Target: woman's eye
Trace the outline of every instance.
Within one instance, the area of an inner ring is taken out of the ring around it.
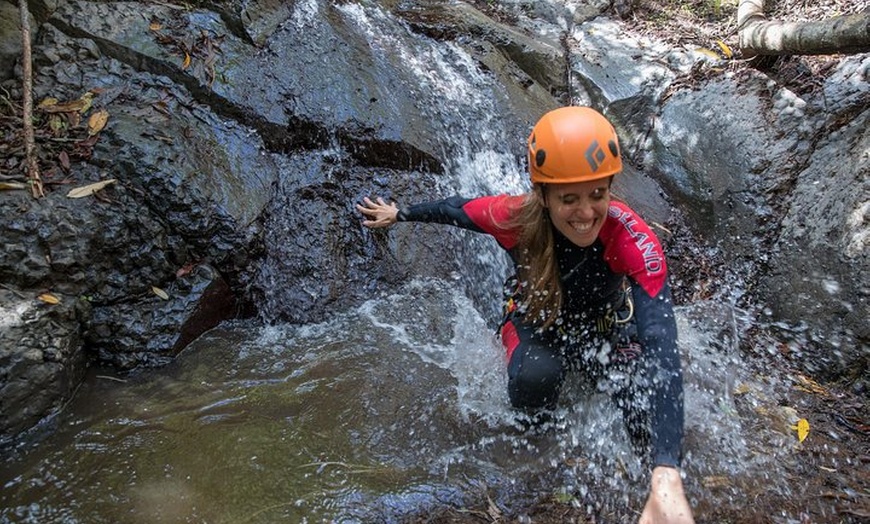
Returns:
[[[562,203],[566,205],[570,205],[577,202],[577,197],[572,195],[565,195],[567,196],[562,196],[561,199]]]

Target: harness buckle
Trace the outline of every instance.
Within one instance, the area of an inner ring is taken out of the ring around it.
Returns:
[[[633,318],[634,310],[633,300],[627,291],[624,297],[625,301],[628,311],[628,315],[624,319],[620,318],[618,310],[613,312],[613,321],[618,325],[627,324]]]

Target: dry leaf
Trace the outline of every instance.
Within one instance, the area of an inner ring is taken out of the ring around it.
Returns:
[[[45,293],[38,296],[37,298],[43,302],[52,305],[59,304],[61,300],[54,295],[50,293]]]
[[[176,271],[176,277],[179,278],[183,277],[191,273],[191,271],[197,266],[193,263],[188,263],[183,266]]]
[[[83,107],[79,112],[82,114],[86,113],[92,106],[92,103],[94,95],[92,92],[88,91],[81,96],[79,100],[83,103]]]
[[[751,390],[750,386],[744,383],[742,383],[735,387],[733,394],[738,395],[743,395],[751,391]]]
[[[152,31],[158,31],[162,29],[162,25],[160,23],[156,22],[151,22],[148,28]]]
[[[191,62],[191,58],[189,54],[185,52],[185,57],[183,62],[182,67],[183,70],[188,68],[189,67]]]
[[[705,48],[696,48],[696,50],[695,51],[706,55],[710,57],[715,59],[719,59],[721,58],[719,54],[712,50]]]
[[[729,477],[725,476],[707,476],[702,479],[702,485],[707,488],[720,488],[727,487],[731,485],[731,481]]]
[[[796,430],[798,434],[798,438],[799,442],[803,442],[806,438],[810,430],[809,422],[803,418],[797,421],[797,423],[795,426],[791,426],[791,429]]]
[[[717,40],[716,42],[722,51],[722,52],[727,59],[731,59],[733,57],[733,53],[729,46],[724,42],[721,40]]]
[[[68,198],[80,198],[92,195],[107,186],[116,182],[116,179],[110,179],[72,189],[67,195]]]
[[[814,380],[801,374],[797,374],[796,377],[798,383],[795,387],[797,389],[805,392],[817,394],[825,396],[831,396],[827,389]]]
[[[88,121],[88,132],[91,137],[99,133],[105,126],[108,120],[109,115],[108,111],[104,109],[101,109],[91,115]]]
[[[91,100],[87,99],[84,97],[77,100],[66,102],[57,102],[50,104],[44,106],[40,105],[40,109],[49,113],[85,112],[91,105]]]
[[[164,300],[169,300],[169,296],[165,291],[158,287],[152,285],[151,289],[153,293],[159,297]]]
[[[37,107],[41,109],[43,109],[47,107],[55,105],[59,102],[58,99],[51,97],[47,97],[40,102]]]
[[[28,185],[23,183],[15,182],[0,182],[0,190],[12,190],[27,189]]]
[[[71,165],[70,159],[68,153],[65,151],[61,151],[58,156],[59,161],[64,172],[69,172]]]

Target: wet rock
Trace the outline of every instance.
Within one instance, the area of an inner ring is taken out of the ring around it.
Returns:
[[[255,0],[244,2],[240,9],[239,20],[247,35],[254,44],[262,46],[275,31],[293,15],[293,3],[289,3],[279,0]]]
[[[677,74],[660,59],[671,51],[668,47],[644,38],[627,35],[621,22],[600,18],[573,27],[568,43],[571,60],[570,66],[572,78],[586,89],[593,98],[584,104],[601,107],[615,101],[645,95],[655,99]]]
[[[0,5],[0,82],[13,77],[13,67],[21,57],[22,49],[20,26],[20,14],[19,9],[12,4],[7,2],[2,2]]]
[[[50,192],[46,198],[37,200],[22,192],[15,194],[0,194],[0,208],[8,223],[6,238],[9,248],[0,253],[0,277],[5,282],[27,289],[42,288],[105,302],[121,300],[132,294],[140,293],[170,276],[184,260],[183,248],[178,237],[172,235],[151,215],[143,210],[123,184],[103,190],[103,201],[97,198],[71,199],[58,191]]]
[[[787,157],[794,163],[802,133],[801,123],[795,118],[783,118],[771,105],[777,93],[771,93],[767,78],[761,74],[751,74],[738,78],[726,76],[708,81],[702,90],[680,90],[671,95],[664,103],[654,129],[652,159],[653,172],[675,202],[689,214],[689,221],[706,240],[739,257],[755,258],[758,247],[751,244],[760,231],[774,228],[772,207],[766,198],[766,190],[777,181],[786,178],[792,163],[782,161]]]
[[[700,70],[716,62],[707,55],[688,48],[674,48],[646,37],[627,33],[621,21],[600,17],[575,25],[568,34],[566,42],[570,64],[571,102],[575,105],[583,105],[602,108],[617,128],[621,138],[621,145],[624,152],[640,161],[648,149],[651,130],[665,93],[679,77],[688,76],[693,69]]]
[[[30,291],[26,293],[5,285],[0,290],[0,444],[4,444],[59,408],[70,398],[84,374],[86,360],[81,333],[81,322],[88,314],[89,306],[75,296],[56,293],[52,295],[60,300],[56,305],[37,300],[37,293]]]
[[[554,95],[566,92],[564,69],[561,65],[562,55],[558,38],[551,41],[532,38],[512,27],[495,21],[473,7],[463,2],[448,4],[441,2],[417,2],[409,5],[404,5],[397,12],[412,23],[415,28],[437,38],[461,41],[473,37],[475,41],[489,42],[502,52],[532,79]],[[541,4],[553,8],[552,4],[543,1]]]
[[[101,305],[93,308],[93,314],[87,322],[85,340],[89,348],[97,352],[101,360],[123,370],[127,370],[139,366],[154,366],[165,364],[198,336],[235,314],[235,299],[231,289],[215,269],[207,265],[196,266],[189,274],[174,280],[164,288],[153,289],[129,302]],[[160,297],[161,290],[168,298]]]
[[[329,155],[317,157],[308,154],[292,156],[281,166],[286,182],[275,199],[265,227],[271,234],[265,238],[266,255],[252,280],[252,289],[263,318],[268,321],[318,322],[373,296],[387,285],[396,285],[412,275],[445,277],[458,268],[459,259],[444,256],[443,252],[460,253],[463,246],[449,232],[430,229],[423,232],[411,225],[390,231],[372,231],[363,227],[358,213],[353,206],[365,196],[379,195],[392,201],[413,202],[416,195],[429,191],[431,196],[436,196],[436,179],[423,173],[412,174],[415,178],[407,178],[408,172],[378,171],[344,166],[340,160]]]
[[[870,273],[870,164],[866,151],[870,150],[870,111],[865,110],[856,117],[824,138],[815,150],[807,167],[797,177],[770,261],[771,272],[763,280],[764,292],[776,317],[807,325],[810,329],[808,343],[819,348],[807,364],[829,376],[849,375],[858,376],[870,358]]]

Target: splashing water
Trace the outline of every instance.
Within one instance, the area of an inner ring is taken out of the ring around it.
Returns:
[[[504,355],[492,331],[468,299],[450,282],[422,279],[319,325],[258,327],[241,321],[212,331],[193,344],[168,369],[133,377],[126,383],[90,378],[67,410],[54,419],[51,437],[25,443],[12,453],[3,471],[0,519],[5,522],[149,522],[191,519],[215,522],[268,522],[283,518],[300,522],[392,520],[447,505],[472,504],[485,494],[507,509],[559,491],[591,509],[638,507],[646,489],[645,474],[630,447],[619,415],[609,399],[578,379],[569,380],[554,422],[538,431],[526,432],[507,400]],[[691,436],[686,467],[690,475],[739,477],[757,474],[766,465],[752,458],[731,394],[733,384],[746,378],[729,340],[721,334],[730,320],[726,309],[707,307],[680,311],[681,343],[692,347],[686,367],[687,428]]]

